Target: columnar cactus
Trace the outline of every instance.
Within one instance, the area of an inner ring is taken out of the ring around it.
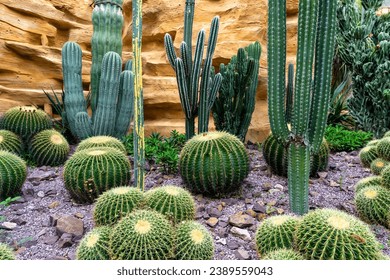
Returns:
[[[33,106],[17,106],[11,108],[4,113],[2,120],[1,125],[3,129],[11,131],[20,136],[24,142],[28,142],[33,135],[43,130],[52,128],[52,122],[50,118],[44,111],[37,108]]]
[[[93,229],[82,238],[76,252],[76,258],[79,260],[110,260],[109,251],[109,243],[111,228],[107,226],[102,226]]]
[[[144,197],[142,192],[138,188],[121,186],[123,187],[116,187],[107,191],[102,194],[97,198],[95,206],[93,210],[93,217],[95,224],[99,226],[104,225],[113,225],[118,222],[121,218],[125,216],[136,208],[140,206],[143,202]]]
[[[286,0],[271,0],[268,4],[268,106],[271,129],[273,134],[281,144],[288,146],[288,178],[290,205],[290,209],[297,214],[305,214],[308,210],[308,186],[310,170],[310,154],[318,152],[321,145],[326,124],[329,102],[332,67],[335,41],[336,11],[337,1],[311,0],[299,0],[298,37],[298,47],[295,85],[293,97],[293,106],[291,118],[291,131],[287,125],[285,107],[285,93],[286,89],[285,82],[286,46]]]
[[[213,238],[208,230],[201,224],[197,222],[193,221],[184,221],[179,224],[177,228],[176,235],[176,248],[175,259],[180,260],[209,260],[213,259],[214,253],[214,245]]]
[[[195,136],[186,143],[181,152],[179,163],[179,170],[184,182],[191,191],[198,193],[202,193],[210,195],[215,195],[219,193],[227,193],[238,190],[240,183],[248,175],[249,169],[249,158],[244,145],[237,137],[226,132],[210,132],[208,133],[202,133]]]
[[[14,253],[13,253],[11,248],[5,244],[4,243],[0,243],[0,260],[15,260],[15,258]]]
[[[101,147],[99,148],[92,148],[80,151],[76,153],[69,159],[65,162],[63,174],[65,186],[74,200],[79,203],[93,203],[98,196],[104,192],[112,188],[128,184],[131,176],[130,171],[130,163],[127,157],[121,152],[113,148]]]
[[[170,34],[166,34],[164,38],[164,42],[169,63],[176,72],[176,76],[182,108],[185,114],[186,120],[186,137],[188,141],[195,133],[195,118],[199,115],[198,126],[198,133],[207,132],[210,112],[222,80],[221,73],[215,75],[212,66],[212,59],[215,49],[219,26],[219,16],[214,17],[211,23],[209,39],[208,40],[206,57],[203,66],[202,65],[205,36],[205,31],[202,29],[198,34],[194,57],[194,61],[192,61],[192,32],[195,0],[186,0],[185,9],[184,36],[184,40],[180,46],[180,51],[181,57],[177,57]]]
[[[195,203],[193,198],[190,193],[186,190],[182,188],[175,186],[168,185],[152,189],[146,192],[145,195],[146,204],[152,209],[163,214],[173,221],[174,223],[178,223],[182,221],[194,219],[195,215]]]
[[[113,228],[110,240],[110,254],[112,259],[117,260],[164,260],[173,258],[174,232],[173,227],[167,219],[160,213],[150,210],[137,210],[132,212],[119,221],[117,225]]]
[[[3,150],[8,151],[20,156],[22,155],[23,148],[23,144],[19,136],[12,132],[13,131],[5,130],[0,130],[0,150]]]
[[[27,170],[26,163],[18,156],[10,152],[0,150],[0,200],[15,196],[20,195],[22,187],[27,175]]]
[[[263,260],[303,260],[303,257],[297,252],[291,249],[277,249],[279,250],[272,251],[268,253],[264,256]]]
[[[114,137],[110,136],[94,136],[88,138],[84,140],[79,143],[76,149],[76,152],[87,149],[91,148],[102,147],[108,147],[115,148],[127,155],[127,153],[126,149],[124,145],[121,141]]]
[[[367,225],[353,216],[341,211],[332,209],[317,209],[303,216],[302,220],[298,225],[295,235],[295,246],[305,259],[324,260],[373,260],[377,259],[380,252],[380,246],[374,235]]]
[[[373,186],[376,185],[380,185],[382,181],[382,177],[380,176],[372,176],[361,179],[357,182],[355,186],[355,192],[356,194],[367,187]]]
[[[66,160],[70,150],[69,144],[65,138],[62,134],[53,129],[45,130],[38,133],[34,136],[29,144],[28,148],[31,159],[39,166],[46,165],[53,166],[57,166],[63,164]]]

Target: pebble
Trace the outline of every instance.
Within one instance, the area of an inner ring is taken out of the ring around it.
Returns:
[[[211,227],[215,227],[218,223],[219,222],[218,218],[214,217],[210,217],[206,222],[206,224],[210,226]]]
[[[340,184],[332,180],[330,182],[330,186],[333,187],[339,187],[340,185]]]
[[[85,216],[81,213],[78,213],[74,214],[75,217],[81,219],[85,218],[83,217]]]
[[[37,196],[41,198],[45,197],[45,193],[42,191],[38,191]]]
[[[217,242],[214,243],[223,244],[221,245],[226,245],[227,243],[226,238],[221,238],[215,241]]]
[[[230,240],[228,240],[227,243],[227,247],[232,250],[234,250],[238,248],[239,246],[239,245],[236,241]]]
[[[246,241],[250,241],[251,239],[251,237],[249,231],[245,229],[243,229],[236,227],[232,227],[230,231],[231,231],[232,234]]]
[[[216,208],[209,208],[207,209],[207,213],[208,213],[210,217],[215,217],[220,218],[218,217],[222,216],[222,212]]]
[[[240,228],[250,227],[250,226],[254,225],[255,221],[255,219],[251,216],[247,214],[243,214],[239,212],[229,217],[229,224],[231,224],[233,226]]]
[[[0,228],[3,229],[8,230],[12,230],[16,228],[17,227],[17,223],[11,222],[4,222],[0,224]]]
[[[72,216],[67,215],[60,217],[57,221],[56,230],[58,235],[62,235],[66,233],[75,235],[76,236],[82,236],[84,231],[84,225],[83,221],[79,219]]]
[[[51,204],[49,204],[48,208],[52,209],[56,208],[61,204],[59,203],[61,202],[56,201],[52,202]]]
[[[236,255],[237,259],[242,260],[248,260],[250,259],[250,255],[249,255],[248,251],[244,250],[246,249],[241,248],[236,251],[235,252],[235,257]]]
[[[42,241],[44,244],[51,245],[55,244],[58,240],[60,238],[56,235],[50,235],[52,236],[47,236],[42,239]]]
[[[266,207],[262,204],[258,202],[256,202],[253,206],[252,210],[259,213],[267,213]]]
[[[62,235],[58,241],[58,246],[61,248],[65,248],[70,247],[74,244],[72,240],[72,235],[67,233],[66,233],[62,234]]]

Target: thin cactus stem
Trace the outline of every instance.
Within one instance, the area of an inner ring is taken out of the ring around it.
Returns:
[[[187,73],[188,76],[187,85],[190,85],[191,77],[192,73],[190,72],[192,68],[192,32],[193,28],[194,12],[195,0],[187,0],[185,4],[184,26],[184,41],[187,46],[187,56],[186,58],[188,62],[188,67],[189,71]],[[184,59],[184,55],[182,58]]]

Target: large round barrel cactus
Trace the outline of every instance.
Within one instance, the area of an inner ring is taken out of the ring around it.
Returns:
[[[270,167],[272,172],[280,176],[287,176],[288,166],[288,147],[281,144],[271,133],[263,143],[262,148],[263,155],[266,162]],[[316,176],[317,172],[322,171],[326,169],[328,165],[329,153],[329,148],[327,143],[324,138],[320,147],[318,153],[310,155],[310,176]]]
[[[268,260],[303,260],[303,257],[297,252],[291,249],[279,249],[277,250],[269,252],[265,257],[261,259]]]
[[[190,190],[198,193],[202,193],[210,195],[215,195],[219,193],[226,193],[238,190],[241,182],[248,175],[249,169],[249,158],[244,145],[237,137],[226,132],[209,132],[199,134],[190,139],[182,149],[179,162],[179,170],[184,182]]]
[[[110,260],[109,253],[109,239],[111,231],[111,227],[103,226],[92,229],[88,234],[86,234],[80,242],[76,252],[76,258],[79,260]]]
[[[110,239],[110,250],[111,258],[115,260],[164,260],[173,258],[174,232],[173,227],[164,215],[152,210],[137,210],[132,212],[120,220],[118,224],[113,229]]]
[[[53,129],[47,129],[49,130],[44,130],[34,135],[29,145],[29,154],[32,160],[39,166],[45,165],[52,166],[57,166],[63,164],[66,160],[70,150],[69,144],[65,138],[62,134]]]
[[[19,136],[12,132],[8,130],[0,130],[0,150],[3,150],[11,152],[20,156],[22,155],[23,148],[23,144]]]
[[[380,185],[382,180],[382,177],[380,176],[372,176],[361,179],[357,182],[355,186],[355,192],[356,194],[362,190],[370,186],[376,185]]]
[[[65,186],[74,200],[79,203],[93,203],[96,198],[105,191],[118,186],[127,185],[131,177],[130,170],[131,167],[128,158],[121,152],[113,148],[102,147],[100,148],[92,148],[80,151],[76,153],[65,163],[63,176],[64,175]]]
[[[127,154],[126,149],[122,142],[116,138],[111,136],[94,136],[86,139],[85,139],[79,143],[76,149],[76,152],[87,149],[91,148],[100,147],[110,147],[115,148],[121,151],[126,155]]]
[[[21,193],[21,189],[27,175],[27,170],[26,163],[18,156],[14,154],[7,151],[0,151],[0,201],[5,198],[17,196]]]
[[[369,168],[372,162],[377,158],[378,158],[378,154],[377,145],[369,145],[360,150],[359,155],[360,160],[363,166]]]
[[[389,190],[390,190],[390,165],[387,165],[381,172],[381,177],[382,177],[381,181],[381,185]]]
[[[214,253],[214,247],[213,238],[208,230],[201,224],[197,222],[193,221],[185,221],[180,223],[177,229],[176,246],[176,250],[175,259],[182,260],[209,260],[213,259]]]
[[[305,215],[298,225],[295,236],[295,246],[301,252],[305,259],[326,260],[373,260],[377,259],[380,251],[380,246],[374,235],[367,225],[353,216],[341,211],[332,209],[318,209]]]
[[[52,127],[52,122],[50,118],[44,111],[37,108],[33,106],[17,106],[10,109],[4,113],[2,120],[2,128],[8,130],[12,131],[18,135],[25,141],[29,140],[31,136],[43,130],[48,129]]]
[[[15,260],[15,257],[13,253],[11,248],[5,244],[1,243],[0,244],[0,260]]]
[[[376,158],[378,159],[373,160],[370,165],[371,172],[375,175],[380,175],[383,169],[388,165],[389,165],[389,161],[386,160],[381,158]]]
[[[378,155],[379,157],[389,161],[390,159],[390,137],[386,137],[381,139],[380,140],[377,145],[377,149]]]

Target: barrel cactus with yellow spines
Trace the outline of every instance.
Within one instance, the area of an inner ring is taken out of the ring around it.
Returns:
[[[15,260],[15,258],[14,253],[13,253],[11,248],[7,245],[3,243],[0,243],[0,260]]]
[[[17,106],[12,108],[11,108],[4,113],[1,124],[3,129],[9,130],[13,132],[21,137],[23,141],[28,141],[35,134],[43,130],[52,128],[52,122],[49,116],[44,111],[33,106]]]
[[[63,135],[57,131],[53,129],[44,130],[34,135],[28,147],[30,158],[39,166],[45,165],[52,166],[57,166],[63,164],[66,160],[68,156],[70,149],[69,145],[67,141]]]
[[[280,215],[278,216],[274,216],[266,219],[261,223],[256,232],[256,248],[259,255],[262,256],[268,253],[278,249],[289,249],[293,248],[293,241],[294,233],[299,221],[297,217],[286,215]]]
[[[380,140],[377,145],[377,152],[379,157],[389,161],[390,159],[390,137],[386,137],[381,139]]]
[[[249,158],[244,145],[237,137],[226,132],[219,132],[217,131],[198,134],[192,138],[186,143],[181,152],[179,162],[179,168],[181,176],[187,187],[191,191],[208,195],[215,195],[221,193],[227,193],[238,190],[241,182],[245,179],[249,171]]]
[[[76,260],[110,260],[109,251],[109,242],[110,238],[111,228],[107,226],[100,226],[102,227],[97,227],[93,229],[82,238],[76,252]]]
[[[297,227],[295,234],[295,247],[301,253],[305,259],[322,260],[377,260],[380,253],[380,245],[375,236],[371,231],[368,225],[351,215],[338,210],[325,208],[315,210],[304,215]]]
[[[373,186],[376,185],[380,185],[382,181],[382,177],[380,176],[369,176],[358,181],[355,186],[355,193],[357,193],[366,188],[367,187]]]
[[[9,197],[14,197],[20,195],[23,184],[27,176],[27,169],[25,161],[18,156],[10,152],[0,150],[0,201]]]
[[[382,181],[381,179],[381,185],[389,190],[390,190],[390,165],[386,166],[381,172]]]
[[[208,230],[201,224],[197,222],[193,221],[184,221],[179,224],[177,228],[176,235],[176,248],[175,259],[182,260],[209,260],[213,259],[214,253],[214,245],[213,238]]]
[[[378,159],[373,160],[370,165],[371,172],[376,175],[380,175],[382,171],[389,163],[390,162],[386,160],[381,158],[376,158]]]
[[[357,211],[360,217],[365,221],[369,223],[379,224],[387,226],[387,217],[390,212],[390,191],[379,185],[371,186],[366,188],[355,195],[355,202]]]
[[[263,260],[303,260],[303,257],[297,252],[291,249],[277,249],[279,250],[272,251],[268,253],[264,256]]]
[[[376,145],[369,145],[371,146],[367,146],[360,150],[359,155],[360,160],[363,166],[366,167],[370,167],[371,163],[377,158],[378,158],[378,154],[377,147]]]
[[[156,188],[150,190],[145,193],[145,197],[146,205],[155,210],[163,214],[176,223],[187,220],[193,220],[195,216],[195,203],[193,198],[191,194],[186,190],[182,188],[175,186],[169,185]]]
[[[368,146],[377,146],[378,142],[379,144],[380,139],[375,139],[370,141],[365,145]]]
[[[174,252],[174,228],[165,216],[153,210],[135,210],[121,219],[113,229],[110,239],[110,255],[113,260],[161,260],[172,259]]]
[[[142,204],[144,197],[143,193],[137,188],[131,187],[122,186],[120,187],[116,187],[107,191],[102,194],[97,198],[96,203],[93,210],[93,218],[96,225],[113,225],[119,221],[123,217],[129,213]]]
[[[76,153],[65,162],[63,175],[64,177],[65,186],[74,200],[79,203],[93,203],[98,196],[104,192],[112,188],[128,184],[131,176],[130,171],[131,166],[127,157],[117,149],[105,147],[100,147],[98,148],[92,148],[80,151]]]
[[[19,136],[12,132],[13,131],[5,130],[0,130],[0,150],[3,150],[11,152],[19,156],[23,155],[22,154],[23,148],[23,144]]]
[[[94,136],[83,140],[79,143],[76,149],[76,152],[87,149],[91,148],[100,147],[108,147],[115,148],[121,151],[126,155],[127,154],[126,149],[122,142],[116,138],[111,136]]]

